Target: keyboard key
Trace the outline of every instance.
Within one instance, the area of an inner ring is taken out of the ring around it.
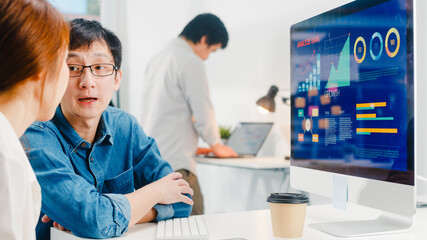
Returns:
[[[166,219],[165,233],[165,237],[169,237],[173,236],[173,220],[171,219],[167,220]]]
[[[207,235],[207,231],[203,220],[202,216],[198,216],[196,217],[195,217],[197,222],[198,230],[199,228],[200,235]]]
[[[188,218],[180,218],[181,221],[182,233],[183,236],[190,236],[191,234],[190,235],[190,230],[188,220]]]
[[[173,230],[174,236],[182,236],[181,227],[181,220],[179,218],[175,218],[174,220],[173,218]]]
[[[195,236],[198,235],[199,235],[199,233],[196,221],[194,217],[190,217],[188,218],[190,229],[191,235]]]
[[[164,237],[165,221],[159,221],[158,223],[157,230],[157,234],[156,236],[157,238]]]

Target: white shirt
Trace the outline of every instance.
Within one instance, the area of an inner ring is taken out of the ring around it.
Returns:
[[[0,209],[0,239],[14,240],[15,239],[35,239],[35,228],[40,214],[41,204],[41,190],[28,159],[14,130],[5,116],[0,111]]]
[[[153,58],[148,65],[143,83],[142,96],[142,108],[141,123],[147,134],[156,140],[163,158],[169,162],[174,170],[185,168],[196,174],[196,163],[194,158],[199,136],[211,146],[219,141],[220,137],[210,97],[205,67],[202,59],[195,54],[189,44],[181,38],[176,38],[167,47]]]

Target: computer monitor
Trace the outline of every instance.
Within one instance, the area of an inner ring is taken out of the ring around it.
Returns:
[[[344,200],[381,210],[382,214],[380,218],[354,222],[320,223],[312,227],[336,236],[357,236],[404,231],[410,227],[415,209],[414,164],[414,47],[413,24],[413,0],[358,0],[292,25],[290,34],[291,56],[291,186],[297,189],[334,198],[338,198],[344,194]]]

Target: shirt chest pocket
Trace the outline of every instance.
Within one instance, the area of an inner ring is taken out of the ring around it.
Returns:
[[[103,192],[104,193],[112,193],[125,194],[130,193],[134,191],[134,185],[133,168],[131,168],[113,178],[104,181]]]

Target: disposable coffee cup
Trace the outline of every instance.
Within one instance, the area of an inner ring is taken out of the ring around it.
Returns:
[[[306,208],[309,198],[303,194],[291,193],[273,193],[267,198],[267,202],[269,202],[273,232],[274,237],[279,238],[298,238],[302,236],[303,232],[305,218]]]

